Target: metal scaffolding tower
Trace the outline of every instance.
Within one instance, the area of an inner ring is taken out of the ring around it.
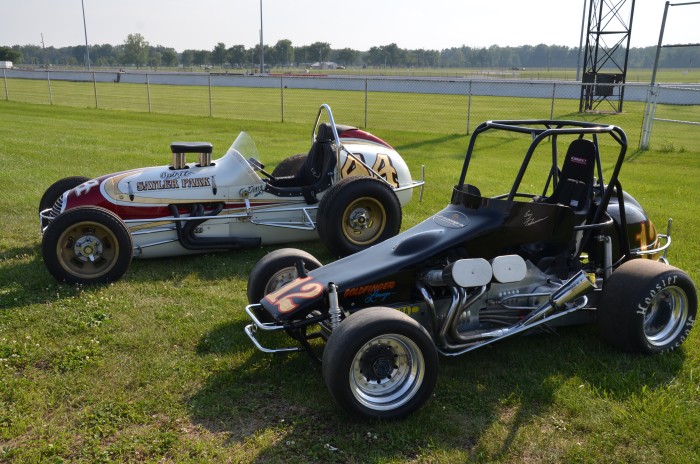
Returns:
[[[596,111],[602,102],[607,102],[614,112],[622,112],[624,96],[624,85],[626,78],[629,50],[635,4],[635,0],[589,0],[588,23],[585,50],[579,112]]]

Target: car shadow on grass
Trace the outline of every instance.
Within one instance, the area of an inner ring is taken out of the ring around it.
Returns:
[[[434,150],[436,144],[460,142],[460,145],[463,145],[465,149],[468,141],[468,136],[464,134],[448,134],[446,135],[442,135],[434,138],[421,140],[416,142],[397,145],[395,147],[397,151],[402,152],[405,150],[409,150],[428,147]]]
[[[40,250],[36,247],[28,246],[4,250],[0,256],[0,309],[6,310],[33,304],[47,303],[55,300],[57,295],[66,286],[53,280],[44,266]],[[66,289],[69,294],[71,289]]]
[[[54,303],[63,298],[76,296],[83,292],[99,291],[111,284],[82,285],[60,282],[53,278],[44,265],[40,247],[22,247],[4,251],[0,257],[0,309],[12,309],[34,304]],[[146,260],[133,260],[129,269],[119,281],[128,284],[146,282],[157,282],[169,280],[183,282],[189,277],[195,277],[202,280],[212,280],[219,279],[223,276],[246,279],[247,273],[257,260],[271,250],[267,247],[228,253],[194,255]]]
[[[608,402],[624,404],[631,398],[663,387],[674,379],[685,361],[684,350],[656,357],[627,355],[611,348],[599,340],[595,327],[573,327],[558,330],[557,334],[539,334],[519,337],[455,358],[441,358],[437,386],[433,396],[423,408],[406,418],[398,421],[361,420],[349,415],[334,403],[322,380],[321,366],[305,354],[264,354],[251,347],[241,365],[211,373],[201,389],[188,398],[192,421],[213,433],[231,437],[226,445],[235,450],[250,445],[250,436],[256,436],[256,462],[356,462],[402,460],[438,460],[451,456],[451,460],[512,460],[522,449],[522,437],[542,436],[543,443],[555,443],[564,448],[589,433],[588,414],[609,414],[600,404]],[[240,337],[244,323],[220,325],[202,337],[197,349],[201,356],[240,356],[241,347],[225,341]],[[552,456],[565,457],[567,449],[557,449]]]
[[[282,248],[299,248],[309,252],[325,262],[331,261],[330,256],[323,246],[317,240],[307,242],[291,243],[278,246],[268,246],[246,249],[204,253],[172,257],[133,260],[130,267],[123,279],[135,281],[183,280],[188,277],[194,277],[206,281],[218,280],[223,277],[232,278],[236,277],[247,281],[248,275],[250,271],[259,259],[272,251]]]

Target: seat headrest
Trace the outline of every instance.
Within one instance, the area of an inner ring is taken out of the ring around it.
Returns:
[[[321,142],[325,142],[334,141],[334,137],[332,128],[330,124],[326,123],[323,123],[319,125],[317,134],[316,141]]]
[[[570,143],[562,168],[561,178],[575,179],[579,181],[588,182],[592,179],[595,163],[595,157],[596,149],[594,144],[591,140],[583,139],[576,139]]]

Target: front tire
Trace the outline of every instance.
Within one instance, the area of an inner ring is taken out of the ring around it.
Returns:
[[[341,257],[355,253],[396,235],[401,230],[402,212],[399,200],[393,190],[379,179],[367,177],[351,177],[342,180],[331,187],[320,201],[317,217],[317,228],[320,239],[335,257]]]
[[[602,337],[613,346],[628,352],[636,352],[650,354],[674,350],[682,344],[689,334],[697,314],[697,295],[695,287],[689,276],[679,269],[660,262],[644,259],[634,259],[625,263],[615,270],[605,284],[601,297],[598,313],[598,322]]]
[[[311,254],[302,250],[290,248],[282,248],[269,253],[257,262],[249,274],[247,290],[247,295],[249,304],[259,303],[264,296],[278,289],[297,278],[298,274],[296,266],[297,262],[302,261],[307,271],[319,268],[322,264]],[[265,322],[269,322],[271,317],[262,314],[256,314]]]
[[[419,409],[429,398],[436,384],[438,360],[435,346],[429,334],[419,323],[397,310],[383,307],[362,309],[349,316],[331,333],[323,354],[322,367],[325,384],[332,395],[341,406],[352,414],[366,418],[394,419],[403,417]]]
[[[42,247],[44,263],[51,274],[58,280],[73,284],[102,284],[118,280],[127,270],[133,255],[133,242],[127,227],[114,213],[99,207],[85,206],[70,209],[56,217],[48,226],[43,236]]]

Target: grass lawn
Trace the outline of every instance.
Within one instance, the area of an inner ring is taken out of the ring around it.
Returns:
[[[622,354],[599,340],[596,327],[564,328],[552,334],[517,337],[460,357],[440,360],[438,383],[433,398],[417,414],[398,422],[368,422],[352,419],[336,406],[324,386],[320,367],[304,354],[270,356],[257,351],[244,334],[247,274],[257,260],[272,248],[154,260],[134,260],[124,279],[107,286],[77,287],[56,283],[45,270],[41,256],[37,205],[45,189],[56,179],[73,175],[95,176],[128,168],[169,163],[169,143],[176,140],[212,141],[216,153],[223,154],[240,130],[248,131],[256,141],[263,161],[271,166],[288,155],[307,151],[316,108],[309,109],[303,124],[101,110],[0,101],[0,209],[4,218],[0,223],[0,462],[387,462],[591,462],[684,463],[700,461],[700,336],[697,328],[678,352],[652,357]],[[666,127],[664,142],[645,152],[630,151],[621,175],[622,185],[642,203],[660,230],[669,216],[674,219],[671,261],[700,283],[700,188],[700,145],[684,127]],[[457,180],[468,141],[468,136],[412,130],[373,130],[402,154],[415,176],[425,163],[427,186],[423,203],[411,202],[404,211],[404,230],[445,206]],[[507,140],[493,140],[493,154],[518,160],[521,153],[509,153]],[[330,257],[316,241],[300,245],[327,263]],[[480,182],[499,182],[497,170]]]

